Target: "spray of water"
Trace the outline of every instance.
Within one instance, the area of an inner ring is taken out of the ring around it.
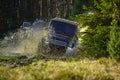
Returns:
[[[28,31],[19,30],[15,33],[10,33],[10,35],[5,37],[5,39],[1,41],[1,46],[4,47],[4,55],[6,53],[10,55],[15,53],[22,54],[35,54],[38,48],[38,45],[42,38],[43,37],[44,37],[48,34],[47,31],[48,30],[40,29],[38,30],[32,31],[26,30]]]

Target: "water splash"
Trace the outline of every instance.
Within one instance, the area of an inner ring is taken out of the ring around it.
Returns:
[[[40,29],[38,30],[32,31],[26,30],[28,31],[19,30],[15,33],[10,33],[8,37],[7,35],[4,40],[1,41],[1,47],[5,48],[4,49],[4,53],[3,51],[4,54],[9,54],[10,55],[15,53],[22,54],[35,54],[38,48],[38,45],[42,38],[43,37],[45,37],[48,33],[47,34],[47,30],[43,29]]]

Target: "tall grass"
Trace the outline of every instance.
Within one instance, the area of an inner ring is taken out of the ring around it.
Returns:
[[[119,80],[120,78],[120,63],[110,59],[102,58],[98,60],[92,60],[86,59],[74,61],[75,60],[69,60],[63,61],[59,60],[55,61],[56,60],[50,60],[48,61],[42,60],[38,62],[35,62],[27,66],[21,67],[12,68],[6,67],[0,67],[0,80]]]

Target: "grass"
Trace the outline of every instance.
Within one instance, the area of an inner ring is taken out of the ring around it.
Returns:
[[[69,59],[64,61],[62,60],[48,60],[42,59],[36,62],[33,61],[32,63],[26,66],[18,66],[14,68],[12,68],[8,66],[0,66],[0,80],[119,80],[120,78],[120,63],[114,60],[106,58],[102,58],[97,60],[83,59],[76,60],[72,59]],[[4,59],[1,60],[5,60],[5,59],[4,57]],[[9,59],[10,58],[6,58],[7,59]]]

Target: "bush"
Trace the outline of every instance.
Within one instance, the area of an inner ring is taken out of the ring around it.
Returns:
[[[88,7],[86,7],[86,11],[87,9],[88,13],[79,14],[74,16],[74,18],[71,18],[76,21],[80,24],[80,28],[84,28],[84,27],[88,26],[88,27],[87,31],[84,32],[84,36],[80,37],[82,38],[82,43],[84,47],[85,45],[85,49],[84,52],[86,56],[93,57],[101,57],[110,55],[113,58],[118,60],[119,58],[120,60],[120,31],[119,33],[120,29],[120,1],[114,0],[94,0],[94,2],[92,6]],[[90,14],[89,12],[90,10]],[[91,13],[92,11],[92,15]],[[115,21],[116,19],[116,23]],[[111,24],[112,22],[112,26]],[[111,30],[110,28],[111,26]]]
[[[87,26],[88,26],[87,30],[82,33],[79,32],[78,35],[81,35],[78,37],[82,39],[81,43],[83,47],[84,45],[85,49],[82,53],[86,56],[90,57],[94,57],[98,58],[101,57],[105,57],[109,55],[108,51],[107,50],[107,44],[109,40],[110,24],[110,22],[106,23],[107,20],[110,20],[111,22],[111,16],[109,19],[109,16],[103,17],[105,16],[101,15],[97,16],[97,14],[91,15],[87,14],[83,15],[84,14],[81,14],[77,15],[71,18],[74,20],[78,22],[80,26],[79,25],[79,29],[84,28]]]
[[[82,45],[85,46],[84,54],[86,55],[86,56],[99,58],[100,57],[105,57],[109,55],[108,51],[107,50],[107,43],[109,39],[109,34],[110,30],[109,27],[105,26],[97,26],[96,29],[92,30],[94,29],[88,29],[82,38]]]
[[[117,22],[118,21],[113,20],[112,25],[114,26],[111,26],[110,36],[110,40],[108,44],[108,50],[110,54],[111,57],[117,60],[120,60],[120,27],[118,27]]]

